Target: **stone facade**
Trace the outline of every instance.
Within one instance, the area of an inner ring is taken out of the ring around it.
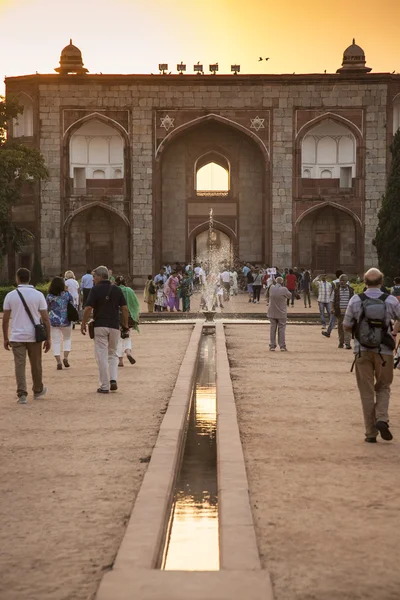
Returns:
[[[325,231],[329,244],[341,244],[335,251],[344,266],[353,266],[357,273],[377,263],[373,242],[377,222],[377,213],[385,186],[390,159],[388,149],[392,136],[390,129],[393,99],[400,91],[400,77],[395,75],[363,73],[342,73],[331,75],[217,75],[213,76],[167,75],[37,75],[6,79],[7,96],[24,94],[33,100],[33,136],[25,140],[41,149],[50,173],[48,181],[42,183],[39,195],[24,215],[17,206],[13,217],[33,232],[44,272],[50,276],[72,265],[80,272],[89,259],[95,261],[102,254],[90,253],[88,247],[103,234],[113,248],[109,258],[110,266],[129,274],[139,281],[156,270],[162,261],[191,260],[194,236],[205,230],[209,208],[213,206],[218,228],[231,238],[240,259],[280,266],[311,266],[300,262],[317,262],[310,245],[302,236],[312,235],[330,215]],[[124,195],[72,196],[69,173],[69,139],[80,125],[92,119],[99,119],[117,129],[125,143]],[[304,181],[301,171],[301,142],[308,130],[327,119],[347,128],[357,143],[356,174],[350,189],[344,191],[333,180],[330,187],[322,188],[322,180]],[[197,194],[195,187],[196,162],[208,153],[213,161],[229,165],[230,189],[225,196]],[[98,230],[88,231],[86,210],[99,217]],[[331,208],[322,215],[316,213],[325,207]]]

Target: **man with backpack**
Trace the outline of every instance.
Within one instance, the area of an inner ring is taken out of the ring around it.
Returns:
[[[343,322],[345,313],[350,300],[354,294],[354,290],[348,283],[348,278],[346,274],[341,274],[338,283],[334,285],[331,298],[332,302],[332,315],[336,321],[337,318],[338,326],[339,348],[351,349],[351,333],[343,330]],[[322,335],[329,338],[331,331],[331,323],[330,323],[327,331],[322,331]]]
[[[379,432],[384,440],[390,441],[393,437],[389,429],[389,420],[388,413],[390,394],[390,388],[393,378],[393,368],[394,362],[393,351],[395,347],[394,339],[391,330],[391,321],[400,321],[400,304],[394,296],[382,293],[383,275],[378,269],[371,269],[363,275],[367,290],[352,297],[347,308],[343,324],[345,331],[353,331],[355,339],[354,344],[356,378],[361,399],[366,430],[365,441],[371,443],[375,443]]]

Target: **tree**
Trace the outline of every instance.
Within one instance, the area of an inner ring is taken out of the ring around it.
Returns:
[[[380,268],[385,275],[390,278],[400,275],[400,128],[395,135],[392,143],[390,149],[392,156],[392,162],[386,188],[386,192],[382,200],[381,208],[378,214],[378,224],[374,243],[377,249]]]
[[[43,179],[47,178],[48,174],[43,157],[39,150],[7,138],[8,123],[24,111],[15,99],[6,100],[0,96],[0,268],[6,254],[10,252],[19,252],[30,240],[30,234],[24,229],[12,222],[12,208],[21,197],[24,184],[33,185]]]

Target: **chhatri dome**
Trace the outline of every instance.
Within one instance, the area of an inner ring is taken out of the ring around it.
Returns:
[[[366,60],[364,50],[359,46],[355,43],[355,39],[353,37],[353,43],[344,52],[343,57],[342,68],[338,69],[336,73],[369,73],[372,69],[366,66]]]
[[[70,39],[70,44],[63,49],[61,53],[60,60],[60,66],[54,70],[62,75],[69,74],[85,74],[89,71],[83,66],[82,54],[79,48],[78,48],[72,44],[72,39]]]

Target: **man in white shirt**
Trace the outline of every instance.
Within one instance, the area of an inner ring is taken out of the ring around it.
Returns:
[[[34,399],[37,400],[45,395],[47,390],[42,381],[42,346],[41,342],[36,342],[34,325],[29,317],[19,294],[23,296],[35,324],[39,324],[40,320],[45,324],[48,339],[42,345],[46,353],[51,349],[51,330],[46,301],[43,294],[30,285],[30,273],[28,269],[21,268],[16,273],[17,290],[8,293],[4,301],[3,326],[4,349],[8,350],[12,349],[14,357],[17,388],[18,403],[27,404],[26,363],[26,354],[28,354],[32,374]],[[11,334],[9,339],[9,328],[11,318]]]
[[[229,301],[230,297],[230,283],[231,277],[230,272],[229,270],[225,268],[225,269],[220,275],[220,280],[222,284],[224,291],[224,300]]]

